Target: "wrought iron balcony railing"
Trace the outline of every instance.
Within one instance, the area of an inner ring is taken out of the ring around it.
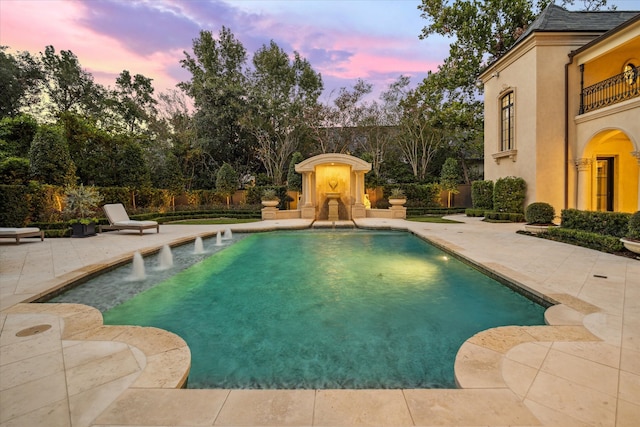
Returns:
[[[597,83],[581,90],[580,109],[579,115],[640,96],[640,67],[636,66],[629,66],[624,72]]]

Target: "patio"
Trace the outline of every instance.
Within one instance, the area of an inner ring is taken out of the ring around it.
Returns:
[[[207,426],[309,426],[313,425],[440,426],[636,426],[640,417],[640,261],[517,234],[522,224],[489,224],[472,217],[454,216],[462,224],[431,224],[389,219],[356,219],[358,227],[408,230],[540,296],[561,303],[546,311],[547,326],[499,328],[479,333],[462,346],[456,358],[456,379],[462,388],[451,390],[190,390],[176,389],[184,382],[190,353],[183,340],[172,334],[151,328],[102,326],[100,312],[81,305],[23,304],[104,266],[129,260],[135,251],[150,252],[164,245],[189,241],[198,236],[210,236],[223,227],[199,225],[163,225],[159,234],[112,232],[85,239],[24,240],[19,246],[8,240],[0,241],[0,420],[1,426]],[[311,220],[277,220],[229,226],[234,232],[309,227]],[[49,330],[27,330],[47,324]]]

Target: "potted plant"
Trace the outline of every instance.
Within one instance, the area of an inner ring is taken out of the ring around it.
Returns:
[[[406,202],[406,197],[404,191],[400,188],[393,188],[390,193],[389,199],[389,203],[393,206],[400,205],[404,205]]]
[[[280,201],[275,190],[270,188],[268,188],[263,190],[261,198],[261,202],[263,206],[272,208],[277,206],[281,202]]]
[[[552,205],[544,202],[534,202],[527,206],[525,210],[525,220],[528,222],[525,225],[525,230],[535,234],[541,232],[547,231],[550,227],[554,227],[557,225],[552,222],[555,216],[555,211]]]
[[[628,234],[624,237],[619,240],[624,244],[625,248],[637,254],[640,254],[640,211],[638,211],[633,214],[629,220],[628,227]]]
[[[96,225],[97,221],[95,215],[98,205],[103,199],[95,187],[85,187],[81,184],[80,186],[69,186],[65,188],[65,206],[62,214],[68,219],[72,229],[72,237],[86,237],[96,234]]]

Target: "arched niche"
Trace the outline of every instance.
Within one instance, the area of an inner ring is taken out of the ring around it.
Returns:
[[[302,218],[326,220],[349,220],[355,218],[364,218],[366,214],[364,203],[365,186],[364,175],[371,170],[371,164],[359,158],[345,154],[331,153],[314,156],[295,165],[295,171],[302,174],[302,187],[301,214]],[[332,200],[338,203],[339,209],[336,217],[335,204]]]

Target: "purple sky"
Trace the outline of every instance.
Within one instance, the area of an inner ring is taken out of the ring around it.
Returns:
[[[44,50],[46,45],[53,45],[57,51],[70,50],[77,55],[82,66],[93,74],[97,82],[112,87],[117,76],[124,69],[152,78],[157,93],[174,88],[177,82],[189,80],[190,74],[180,67],[179,60],[184,58],[183,51],[191,52],[192,40],[198,37],[200,29],[208,30],[217,35],[223,25],[230,29],[246,48],[250,60],[254,52],[272,39],[287,52],[297,51],[310,62],[313,68],[321,73],[325,84],[325,97],[340,87],[351,87],[359,77],[374,85],[374,92],[380,92],[401,75],[411,75],[413,86],[419,83],[430,69],[434,71],[448,52],[448,40],[436,37],[420,41],[418,37],[425,22],[417,8],[421,0],[104,0],[0,0],[0,45],[9,46],[11,52],[26,50],[35,54]],[[640,0],[619,0],[611,2],[621,9],[640,9]]]

